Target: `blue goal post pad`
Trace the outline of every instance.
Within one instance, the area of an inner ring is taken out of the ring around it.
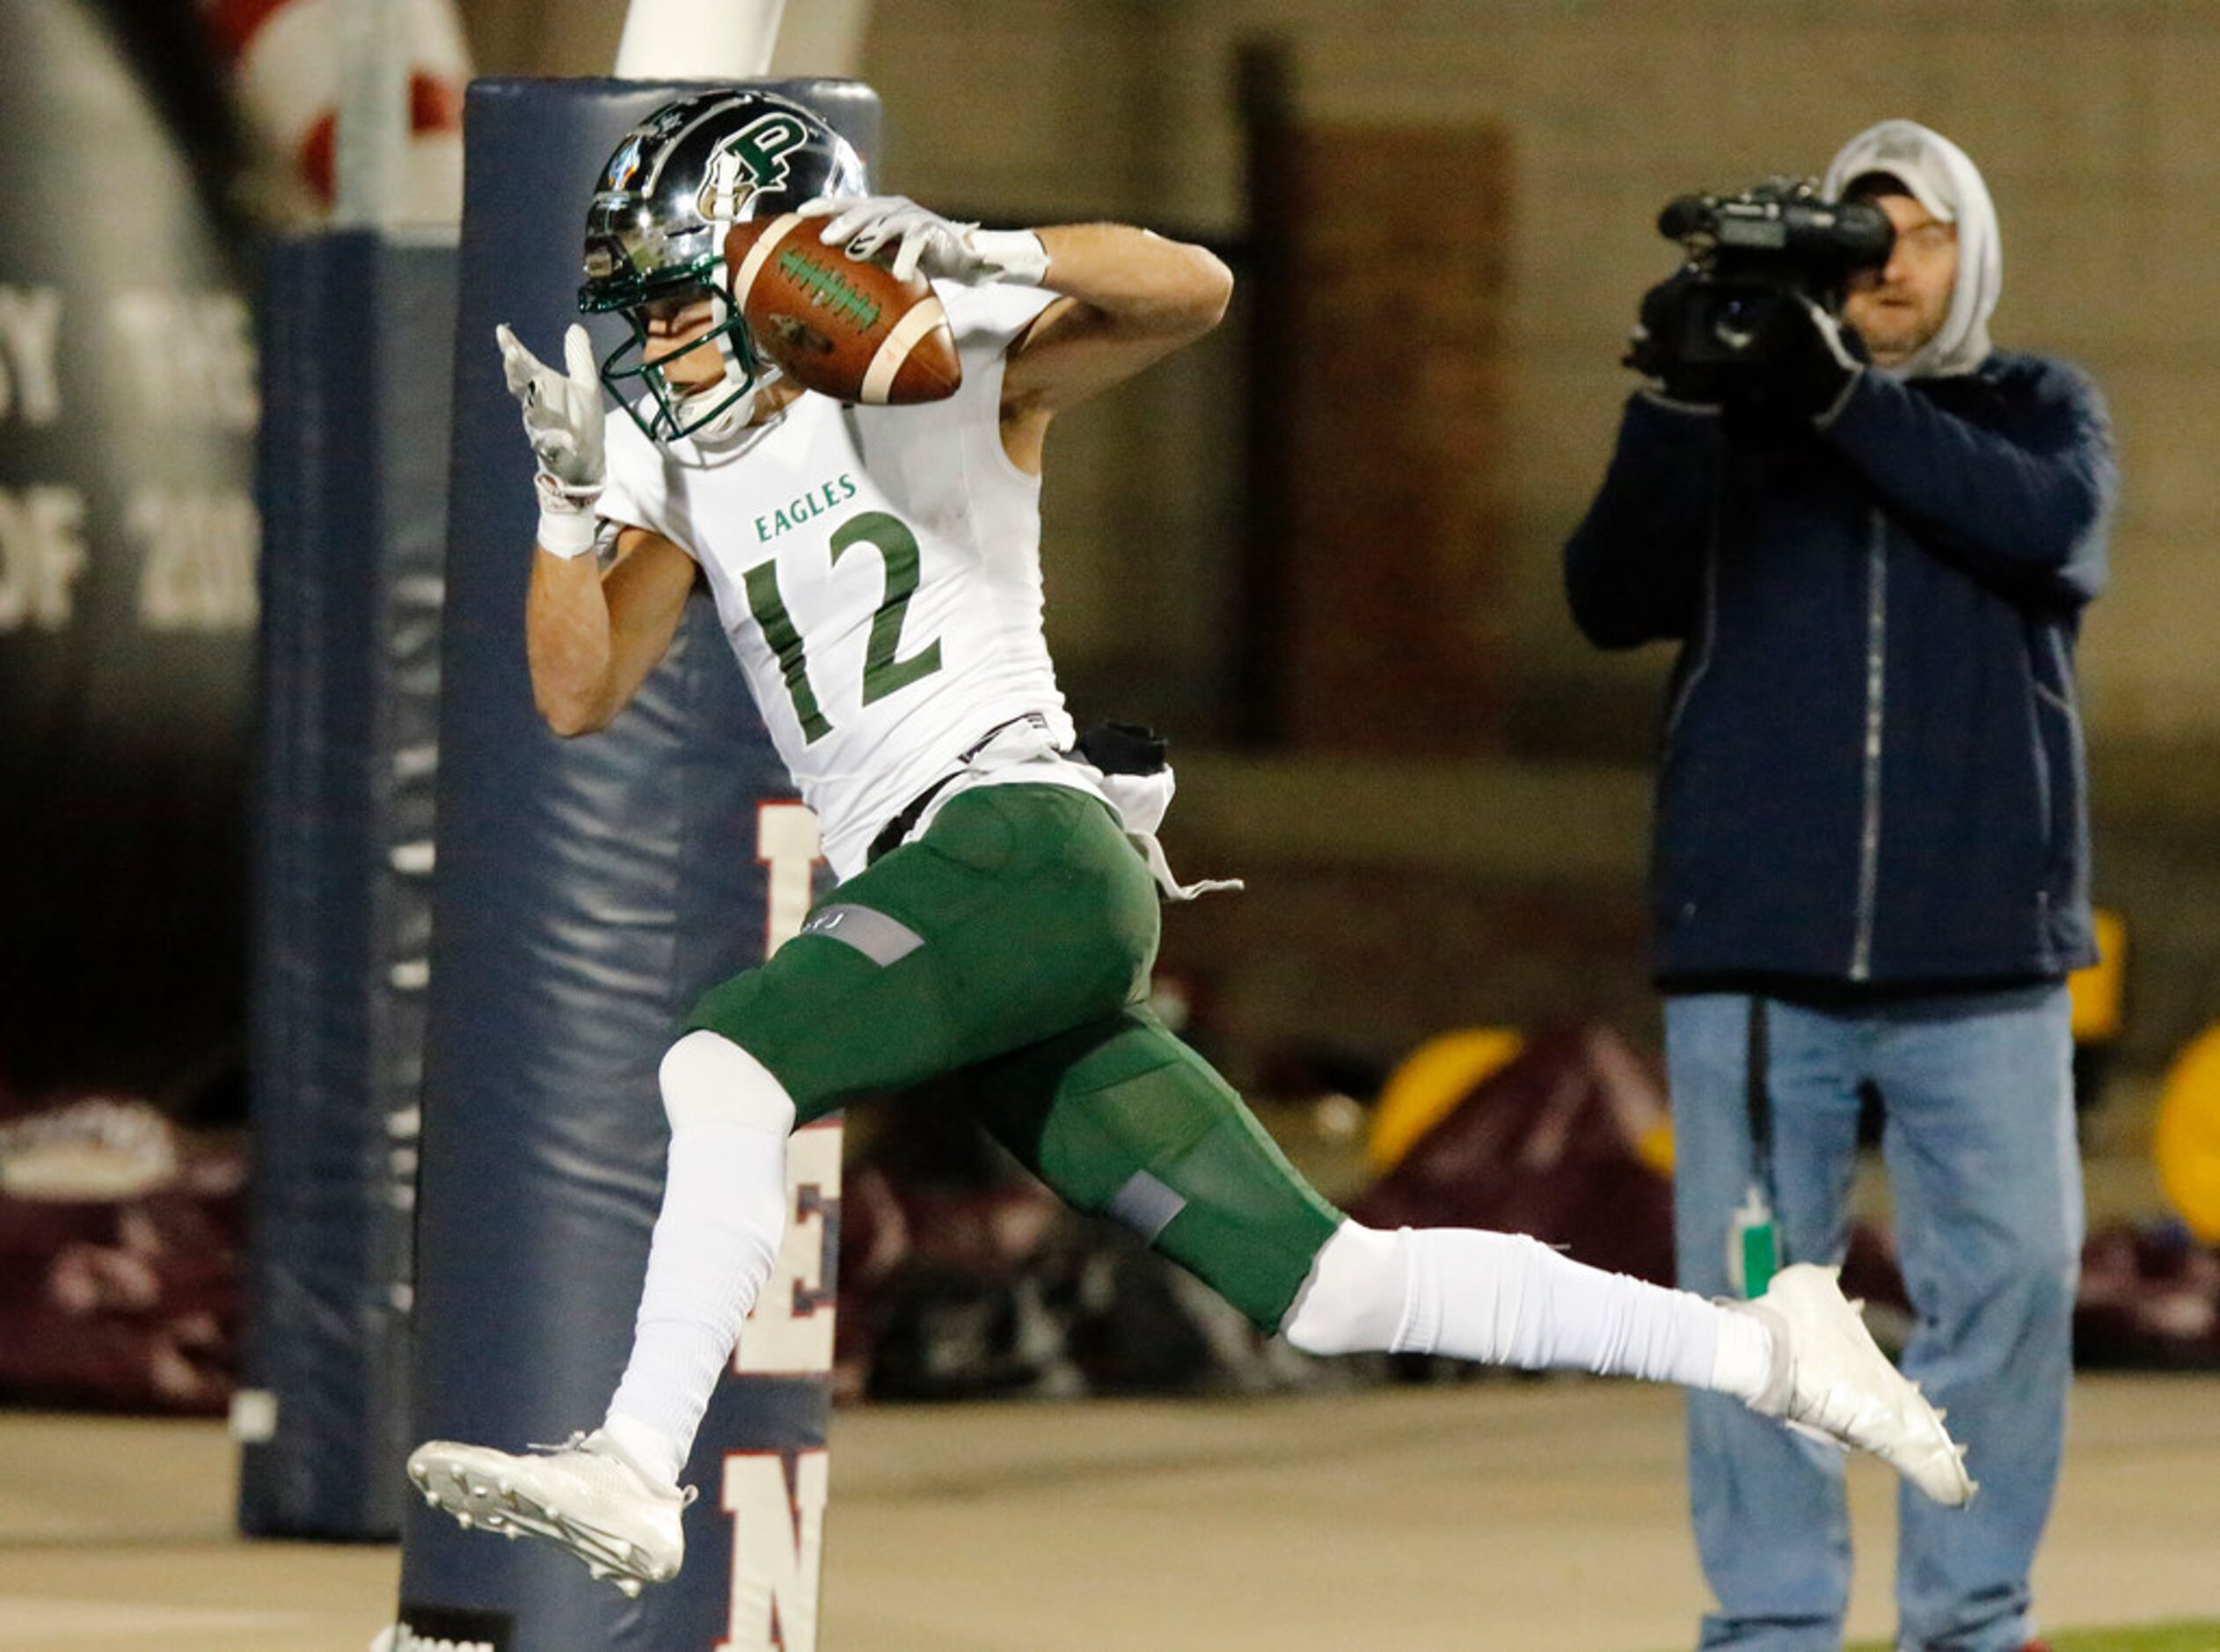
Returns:
[[[262,519],[250,980],[250,1107],[253,1149],[247,1342],[232,1424],[243,1447],[237,1517],[247,1535],[391,1541],[400,1527],[416,1131],[421,1077],[436,751],[438,630],[449,459],[445,390],[452,357],[456,250],[451,236],[409,242],[349,230],[277,242],[266,252],[259,318],[264,406],[257,486]]]

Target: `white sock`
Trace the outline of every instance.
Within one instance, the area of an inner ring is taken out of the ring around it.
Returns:
[[[1530,1369],[1566,1367],[1754,1396],[1771,1373],[1771,1337],[1763,1322],[1692,1295],[1576,1263],[1528,1236],[1460,1229],[1401,1229],[1388,1234],[1347,1221],[1321,1250],[1310,1280],[1282,1328],[1291,1342],[1313,1353],[1425,1352]]]
[[[1279,1329],[1294,1346],[1316,1355],[1388,1350],[1394,1345],[1409,1311],[1410,1269],[1404,1239],[1412,1230],[1375,1231],[1346,1218],[1317,1254],[1310,1276]]]
[[[1720,1314],[1718,1352],[1708,1388],[1749,1402],[1756,1399],[1774,1378],[1776,1349],[1773,1328],[1758,1316],[1724,1306]]]
[[[671,1133],[666,1187],[653,1236],[632,1353],[603,1425],[626,1455],[648,1473],[675,1485],[717,1383],[732,1358],[741,1325],[775,1262],[784,1233],[786,1210],[785,1142],[794,1117],[793,1105],[774,1077],[736,1043],[698,1030],[672,1046],[659,1073]]]
[[[683,1458],[676,1454],[674,1439],[663,1430],[632,1416],[612,1411],[606,1416],[600,1430],[603,1437],[617,1447],[618,1454],[646,1479],[658,1486],[675,1486],[683,1466]]]

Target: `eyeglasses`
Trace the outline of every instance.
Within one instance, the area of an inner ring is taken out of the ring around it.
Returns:
[[[1953,224],[1938,222],[1931,222],[1897,234],[1895,244],[1898,248],[1919,257],[1934,257],[1957,243],[1956,227]]]

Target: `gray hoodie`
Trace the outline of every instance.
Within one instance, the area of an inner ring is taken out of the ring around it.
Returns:
[[[1895,372],[1906,379],[1973,373],[1992,350],[1987,326],[2001,292],[2001,243],[1993,201],[1980,172],[1968,157],[1950,140],[1910,120],[1894,119],[1877,123],[1848,141],[1830,162],[1822,182],[1822,194],[1835,200],[1856,178],[1881,172],[1900,179],[1916,200],[1939,220],[1956,225],[1960,262],[1956,285],[1949,310],[1937,335]]]

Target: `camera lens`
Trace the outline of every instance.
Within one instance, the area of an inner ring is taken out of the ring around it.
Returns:
[[[1731,353],[1739,353],[1748,348],[1755,339],[1764,304],[1752,295],[1728,295],[1724,297],[1714,311],[1711,329],[1714,340]]]

